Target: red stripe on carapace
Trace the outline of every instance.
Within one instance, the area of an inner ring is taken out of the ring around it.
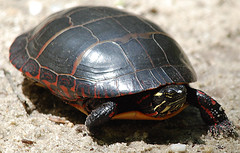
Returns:
[[[71,75],[74,75],[77,69],[77,68],[81,61],[84,55],[90,48],[94,47],[97,43],[94,43],[91,45],[86,49],[79,55],[77,57],[75,61],[74,62],[72,70]]]
[[[51,42],[62,33],[66,31],[67,27],[66,29],[64,29],[58,32],[54,35],[43,45],[35,59],[39,59],[38,58],[42,53],[45,49],[50,43]]]
[[[74,75],[80,62],[78,62],[77,58],[75,62],[74,62],[71,74]]]
[[[35,59],[38,59],[40,55],[41,55],[44,50],[52,40],[51,37],[42,47],[39,52]]]

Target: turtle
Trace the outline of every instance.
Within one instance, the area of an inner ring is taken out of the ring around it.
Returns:
[[[220,104],[215,100],[204,92],[200,90],[192,88],[189,84],[197,80],[196,74],[188,58],[178,43],[168,34],[158,26],[152,22],[142,17],[115,8],[96,6],[80,6],[60,11],[49,16],[34,28],[18,36],[12,44],[10,48],[9,59],[13,66],[23,73],[26,77],[32,79],[48,89],[55,95],[59,97],[68,104],[71,105],[87,115],[85,124],[90,133],[94,131],[103,124],[113,119],[152,120],[165,120],[178,114],[185,108],[190,105],[197,107],[199,110],[203,119],[209,127],[210,132],[214,135],[222,133],[229,135],[234,132],[234,127],[232,123],[228,118]]]

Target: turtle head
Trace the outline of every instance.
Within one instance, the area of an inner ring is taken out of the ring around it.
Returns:
[[[154,96],[152,104],[153,106],[154,111],[158,112],[158,115],[156,116],[164,116],[168,114],[170,114],[178,110],[184,105],[186,101],[187,91],[186,87],[183,85],[167,85],[160,89]]]

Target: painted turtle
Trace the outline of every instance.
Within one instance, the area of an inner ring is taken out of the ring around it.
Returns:
[[[175,40],[153,23],[141,17],[112,8],[104,7],[76,7],[58,12],[50,16],[33,29],[17,37],[11,46],[10,51],[10,60],[12,64],[26,76],[36,81],[46,87],[54,94],[60,97],[69,104],[75,107],[87,115],[85,123],[89,131],[94,131],[95,128],[112,119],[128,119],[161,120],[166,119],[175,115],[182,111],[186,106],[191,105],[196,106],[200,111],[203,119],[210,127],[210,131],[214,134],[218,134],[222,132],[228,134],[233,132],[233,126],[228,119],[221,106],[212,98],[205,93],[199,90],[191,88],[188,84],[192,82],[196,81],[196,75],[187,57]]]

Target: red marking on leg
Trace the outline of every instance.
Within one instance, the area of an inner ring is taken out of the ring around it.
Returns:
[[[216,103],[216,101],[212,98],[210,96],[211,101],[212,105],[215,105]],[[209,98],[209,96],[204,93],[204,92],[198,90],[198,93],[202,95],[208,96]]]
[[[217,123],[217,121],[213,114],[212,113],[208,108],[204,107],[204,105],[202,104],[206,103],[204,104],[208,104],[209,106],[209,102],[207,101],[205,100],[207,99],[201,99],[201,95],[199,98],[198,96],[198,102],[201,107],[209,116],[213,121],[215,123]],[[210,97],[207,95],[203,92],[198,90],[197,92],[202,95]],[[216,104],[216,101],[214,99],[210,98],[211,100],[211,104],[214,105]],[[204,102],[204,103],[203,103],[200,102],[200,101]]]
[[[215,100],[211,98],[212,105],[215,105],[216,103],[216,101]]]
[[[201,105],[201,107],[206,111],[204,112],[208,112],[207,113],[216,124],[217,122],[214,116],[209,109],[208,109]]]
[[[197,90],[198,92],[199,93],[203,95],[205,95],[205,93],[199,90]]]
[[[143,97],[138,101],[137,100],[137,104],[143,103],[141,102],[146,99],[151,95],[149,94]]]
[[[115,112],[113,112],[108,115],[111,119],[114,115],[115,113]]]
[[[114,109],[108,116],[111,118],[115,115],[117,106],[117,103]]]

